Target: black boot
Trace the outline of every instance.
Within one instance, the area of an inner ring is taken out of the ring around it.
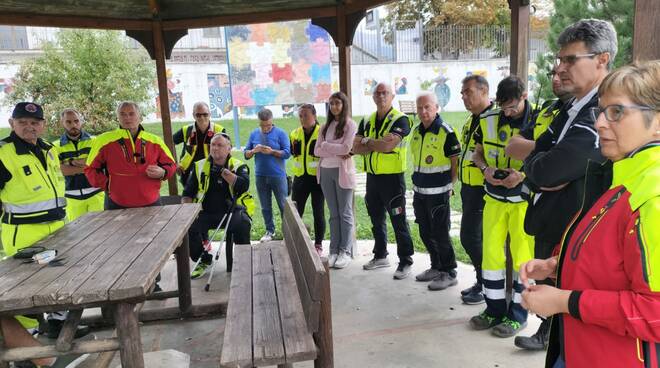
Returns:
[[[527,350],[543,350],[547,349],[550,331],[551,319],[544,319],[538,329],[536,333],[529,337],[519,336],[515,337],[514,344],[518,347]]]

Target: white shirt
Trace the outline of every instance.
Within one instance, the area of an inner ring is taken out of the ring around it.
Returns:
[[[571,108],[567,112],[568,116],[569,116],[558,138],[557,142],[561,141],[572,124],[572,123],[581,109],[589,102],[598,91],[598,87],[596,87],[579,100],[574,99]]]

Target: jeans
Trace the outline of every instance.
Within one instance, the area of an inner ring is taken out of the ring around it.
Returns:
[[[307,201],[311,194],[312,200],[312,205],[314,224],[314,239],[316,245],[321,245],[324,238],[326,225],[325,219],[324,202],[324,194],[319,183],[318,185],[316,176],[308,175],[304,175],[294,177],[292,187],[291,199],[296,203],[298,213],[302,218]]]
[[[404,173],[400,174],[383,174],[379,175],[367,174],[366,192],[365,199],[367,210],[372,223],[372,231],[374,238],[374,246],[373,251],[375,259],[387,258],[387,236],[386,213],[389,213],[396,240],[400,266],[413,264],[412,256],[414,249],[406,216],[405,207],[405,188]]]
[[[353,209],[353,189],[345,189],[339,186],[339,168],[319,168],[321,172],[320,176],[322,189],[330,212],[330,254],[339,254],[340,249],[348,254],[352,254],[352,246],[354,222]]]
[[[461,188],[462,209],[463,209],[461,224],[460,235],[461,244],[470,258],[475,269],[477,281],[479,285],[483,285],[481,268],[483,249],[483,229],[482,231],[483,220],[484,196],[485,194],[483,186],[474,186],[463,184]]]
[[[287,180],[285,176],[280,177],[264,176],[256,176],[256,186],[265,226],[267,231],[274,234],[275,232],[275,226],[273,221],[272,200],[272,194],[274,195],[282,217],[283,215],[284,204],[287,194]]]
[[[413,205],[416,221],[419,227],[420,236],[429,253],[431,260],[431,268],[437,270],[452,273],[457,267],[454,251],[449,233],[450,227],[450,218],[449,193],[445,193],[430,195],[425,195],[414,193],[413,201]]]

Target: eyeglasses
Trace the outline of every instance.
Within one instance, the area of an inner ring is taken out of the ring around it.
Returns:
[[[518,106],[520,102],[521,101],[515,101],[515,102],[507,106],[503,106],[500,104],[498,104],[499,109],[502,111],[510,111],[514,113],[518,112]]]
[[[591,115],[594,120],[598,119],[601,113],[604,113],[605,119],[609,122],[618,122],[623,116],[626,109],[635,109],[645,111],[653,111],[654,109],[650,107],[646,106],[634,105],[628,105],[612,104],[614,105],[609,105],[602,108],[600,107],[594,107],[590,108]]]
[[[196,113],[193,115],[197,118],[205,117],[209,117],[209,113]]]
[[[553,70],[547,73],[547,77],[551,79],[556,75],[556,72],[557,71]]]
[[[567,65],[574,65],[577,61],[578,59],[585,58],[592,58],[598,55],[598,53],[589,53],[587,54],[578,54],[559,56],[558,54],[556,57],[556,65],[563,63]]]

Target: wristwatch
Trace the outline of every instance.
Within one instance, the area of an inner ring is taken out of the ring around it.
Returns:
[[[489,167],[486,165],[485,165],[479,168],[482,173]]]
[[[361,139],[361,143],[364,145],[367,145],[368,141],[369,143],[370,138],[368,137],[364,137]]]

